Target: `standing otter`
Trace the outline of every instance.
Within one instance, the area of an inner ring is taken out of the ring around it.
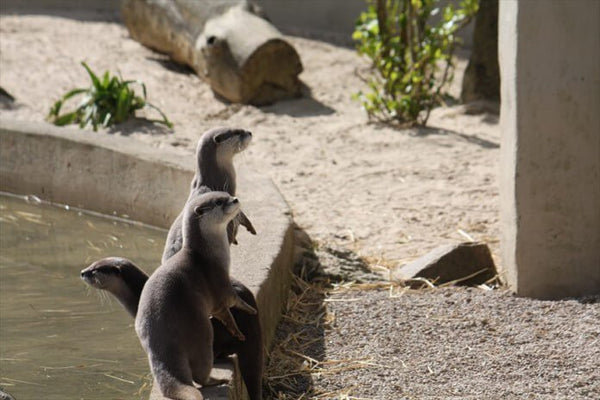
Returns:
[[[183,212],[182,225],[182,248],[153,274],[143,287],[135,320],[135,328],[141,343],[148,356],[151,369],[163,395],[177,399],[201,400],[202,396],[192,383],[206,384],[213,364],[213,332],[209,318],[211,314],[222,322],[232,334],[241,340],[245,340],[230,312],[229,307],[236,307],[249,313],[256,314],[256,310],[241,299],[233,289],[229,275],[230,254],[227,233],[227,224],[238,214],[240,206],[237,199],[224,192],[210,192],[188,200]]]
[[[205,132],[198,142],[196,150],[197,165],[195,174],[191,184],[191,188],[188,201],[197,196],[210,191],[225,191],[234,197],[236,190],[236,175],[233,163],[233,157],[247,148],[252,138],[251,132],[242,129],[214,128]],[[182,241],[182,224],[183,210],[175,220],[169,230],[162,259],[163,263],[181,249]],[[238,216],[228,225],[228,242],[238,244],[235,238],[237,231],[237,225],[242,224],[251,234],[256,234],[254,227],[243,212],[239,212]]]
[[[222,323],[215,318],[210,318],[213,330],[213,353],[215,358],[219,358],[234,354],[237,354],[241,375],[247,389],[250,400],[262,400],[262,378],[263,366],[262,333],[258,315],[254,315],[232,308],[231,312],[246,340],[241,341],[230,334]],[[129,260],[117,257],[110,257],[96,261],[80,272],[82,279],[89,285],[97,289],[105,290],[113,294],[128,312],[135,318],[142,289],[148,279],[147,275]],[[233,288],[240,297],[251,306],[257,309],[257,303],[251,291],[239,281],[232,279]]]

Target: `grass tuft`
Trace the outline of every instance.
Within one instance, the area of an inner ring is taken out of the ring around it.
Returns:
[[[47,117],[49,121],[56,125],[61,126],[72,124],[77,124],[83,129],[92,126],[95,132],[100,125],[105,128],[125,121],[130,118],[135,118],[135,111],[145,108],[152,108],[160,114],[161,119],[146,119],[151,122],[163,124],[172,129],[173,125],[162,111],[146,100],[146,87],[143,82],[136,80],[123,80],[121,76],[111,76],[107,70],[101,78],[93,72],[86,63],[82,62],[91,80],[92,84],[89,88],[79,88],[73,89],[68,92],[52,106]],[[61,114],[65,102],[77,96],[84,96],[75,110]],[[142,96],[138,96],[132,88],[134,84],[139,85],[142,90]]]

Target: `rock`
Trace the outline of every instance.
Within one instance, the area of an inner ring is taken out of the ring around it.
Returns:
[[[270,104],[280,99],[301,96],[301,84],[298,76],[302,69],[300,58],[294,47],[284,40],[279,31],[265,19],[259,8],[244,0],[124,0],[121,9],[124,22],[133,38],[148,47],[167,54],[176,62],[190,66],[199,76],[207,81],[216,94],[231,102],[258,105]]]
[[[440,246],[422,257],[394,271],[393,276],[394,280],[408,280],[418,278],[424,278],[433,282],[437,285],[457,280],[462,281],[456,283],[463,285],[476,285],[484,283],[497,275],[496,268],[487,244],[470,242]],[[464,280],[463,279],[476,273],[476,275]]]

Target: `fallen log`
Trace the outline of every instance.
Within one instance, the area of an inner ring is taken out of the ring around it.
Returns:
[[[280,32],[264,18],[257,7],[244,0],[124,0],[122,4],[123,20],[133,38],[148,47],[169,55],[175,62],[187,65],[194,69],[199,76],[208,81],[213,91],[228,101],[258,105],[268,104],[284,98],[300,96],[300,82],[298,76],[302,69],[300,58],[294,47],[284,40]]]

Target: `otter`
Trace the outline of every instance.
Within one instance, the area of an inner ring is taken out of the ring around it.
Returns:
[[[205,132],[198,142],[196,150],[197,165],[194,177],[192,181],[188,201],[204,193],[212,191],[225,191],[234,197],[236,190],[236,175],[233,163],[233,157],[247,148],[252,138],[252,133],[246,130],[225,128],[212,128]],[[163,263],[181,249],[182,239],[182,227],[183,209],[173,223],[169,230],[162,258]],[[240,211],[237,216],[228,226],[228,235],[229,243],[237,244],[236,236],[237,232],[237,226],[241,224],[252,234],[256,234],[256,231],[246,215]]]
[[[213,362],[212,344],[213,332],[209,317],[218,318],[233,335],[243,341],[245,337],[238,327],[230,311],[230,307],[235,307],[251,314],[257,314],[256,310],[237,295],[230,281],[229,272],[230,257],[227,225],[238,213],[240,208],[239,201],[225,192],[209,192],[187,201],[182,220],[182,248],[151,275],[142,289],[135,321],[135,330],[148,357],[152,373],[163,395],[171,398],[201,400],[202,396],[192,383],[204,384],[208,381]]]
[[[214,358],[222,358],[236,353],[242,378],[246,386],[250,400],[262,400],[263,353],[262,348],[262,333],[258,316],[232,308],[231,312],[246,340],[241,341],[229,333],[225,326],[215,318],[210,318],[213,330],[213,340],[212,349]],[[118,257],[109,257],[97,261],[81,271],[81,278],[89,285],[97,289],[108,291],[119,301],[130,315],[135,318],[142,289],[148,279],[148,275],[139,268],[130,260]],[[240,282],[232,278],[232,285],[238,296],[251,306],[258,310],[256,301],[251,291]]]

